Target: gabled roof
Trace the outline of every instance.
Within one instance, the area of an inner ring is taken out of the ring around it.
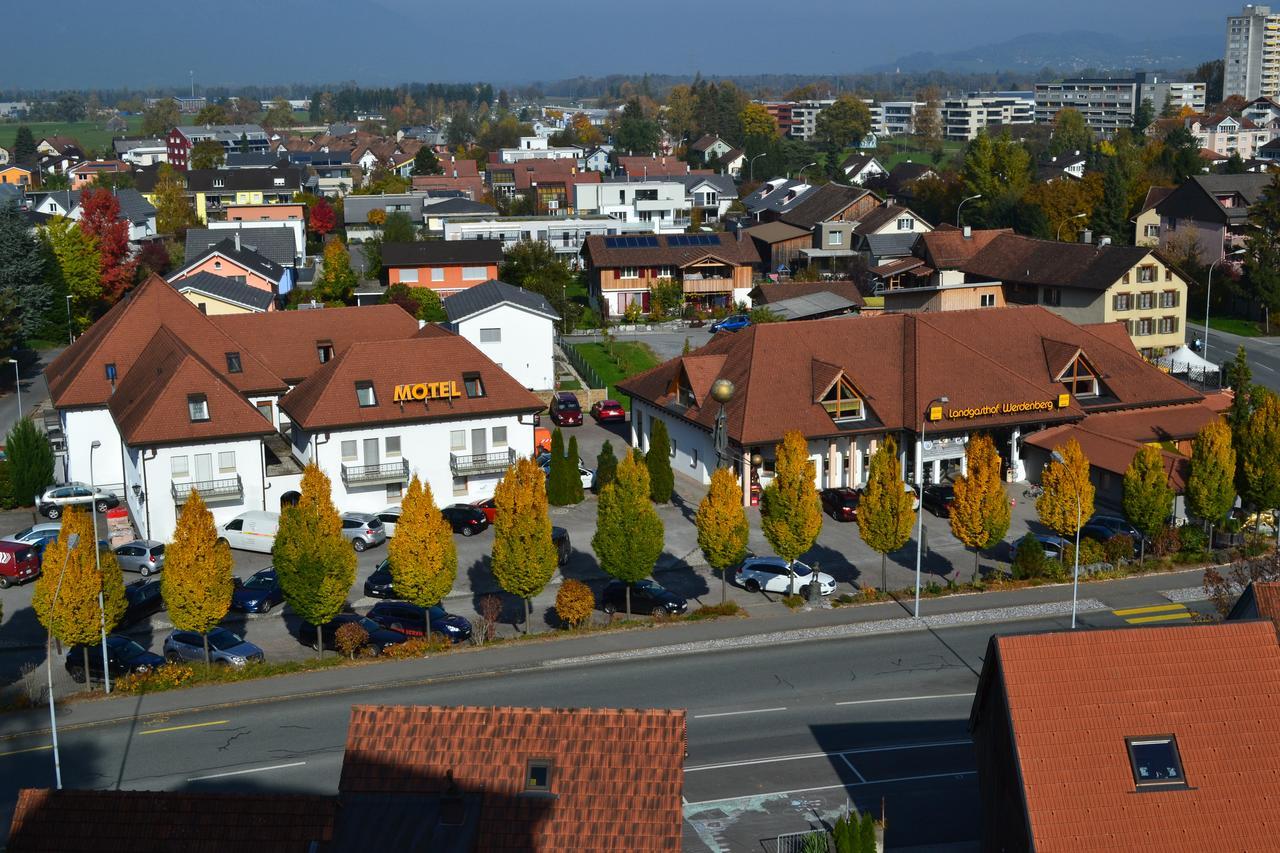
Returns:
[[[781,301],[813,296],[817,294],[828,293],[833,294],[860,306],[866,304],[856,283],[850,280],[831,280],[827,281],[807,282],[789,281],[761,284],[753,288],[749,295],[755,305],[773,305]]]
[[[192,228],[187,231],[185,243],[185,263],[189,264],[206,256],[210,249],[233,238],[235,233],[239,233],[241,246],[282,267],[292,267],[297,263],[296,240],[293,230],[287,224],[281,226],[217,228]]]
[[[383,250],[383,267],[412,267],[436,265],[499,264],[503,260],[502,241],[483,239],[479,240],[460,240],[452,241],[436,240],[405,243],[384,243]]]
[[[891,223],[895,223],[898,218],[905,216],[909,216],[923,223],[923,218],[916,214],[908,208],[902,205],[892,203],[882,205],[874,209],[860,219],[853,229],[854,233],[861,235],[873,235],[881,228]]]
[[[620,169],[628,175],[633,177],[642,176],[657,177],[675,175],[682,175],[690,173],[691,167],[685,162],[674,156],[638,156],[621,156],[617,158]]]
[[[1009,233],[998,235],[982,249],[955,267],[968,273],[1006,282],[1032,283],[1080,289],[1105,290],[1121,280],[1123,274],[1152,255],[1151,248],[1110,245],[1100,246],[1037,239]]]
[[[681,267],[709,257],[734,265],[749,265],[759,263],[760,257],[753,241],[723,232],[715,232],[698,235],[646,235],[635,238],[643,242],[633,245],[611,245],[617,238],[600,235],[590,235],[585,239],[582,252],[592,266],[598,268],[665,265]],[[695,236],[699,238],[700,245],[682,245]]]
[[[1280,582],[1255,580],[1248,584],[1226,618],[1229,621],[1248,619],[1266,619],[1271,621],[1280,632]]]
[[[181,443],[263,435],[274,432],[274,426],[210,365],[200,358],[166,327],[160,327],[128,372],[119,382],[107,405],[126,445],[137,446],[170,443]],[[191,421],[188,405],[190,395],[201,395],[207,400],[209,418],[202,421]],[[224,374],[227,369],[224,353],[221,369]]]
[[[801,200],[782,214],[782,221],[804,228],[811,228],[820,222],[829,220],[839,215],[858,200],[868,195],[875,196],[870,191],[861,187],[849,187],[833,183],[829,183],[818,187],[805,194]]]
[[[12,853],[174,853],[250,853],[267,849],[281,853],[309,853],[332,838],[338,802],[334,797],[256,792],[79,790],[24,789],[19,791],[8,840]]]
[[[489,281],[464,289],[444,299],[442,304],[450,322],[455,323],[503,304],[509,304],[552,320],[560,320],[559,316],[545,298],[539,294],[496,280]]]
[[[917,252],[928,264],[936,269],[955,269],[960,267],[1000,235],[1013,233],[1012,229],[988,229],[972,230],[967,238],[962,229],[944,223],[934,230],[923,235],[917,246]]]
[[[685,719],[684,710],[354,706],[352,712],[340,785],[342,798],[354,793],[440,793],[450,777],[463,791],[483,791],[477,849],[499,853],[549,853],[584,848],[668,853],[681,847],[682,796]],[[549,793],[526,792],[527,761],[549,760]]]
[[[1073,439],[1079,444],[1089,461],[1090,466],[1122,478],[1143,446],[1143,442],[1128,439],[1112,433],[1103,428],[1103,421],[1094,421],[1092,416],[1079,423],[1059,425],[1025,435],[1022,440],[1049,453]],[[1178,495],[1184,493],[1189,473],[1189,463],[1185,456],[1161,450],[1162,463],[1170,486]]]
[[[1270,850],[1280,831],[1280,651],[1274,626],[1263,621],[1134,629],[1099,629],[991,638],[970,717],[970,729],[1000,741],[1008,731],[1014,768],[1001,767],[1001,778],[980,778],[980,784],[1008,790],[1002,809],[1022,808],[1009,819],[1025,824],[1031,849],[1045,851],[1217,850]],[[1138,790],[1126,742],[1127,737],[1175,736],[1187,786],[1169,790]]]
[[[162,278],[153,275],[128,294],[48,365],[45,373],[53,405],[58,408],[101,406],[112,397],[112,387],[105,370],[107,363],[116,365],[117,383],[126,376],[160,327],[167,327],[192,350],[197,353],[241,393],[283,391],[286,386],[284,380],[252,353],[254,348],[237,343]],[[242,350],[242,373],[225,374],[225,352]]]
[[[910,255],[915,245],[922,235],[920,232],[900,232],[898,233],[874,233],[867,235],[862,238],[872,256],[879,260],[890,257],[904,257]]]
[[[849,312],[862,306],[865,302],[859,294],[856,298],[850,298],[827,290],[801,296],[795,296],[770,303],[768,308],[781,319],[788,321],[835,315]]]
[[[1158,187],[1152,186],[1148,191],[1145,197],[1139,213],[1144,213],[1155,207],[1166,198],[1175,190],[1171,187]]]
[[[193,253],[193,258],[180,270],[175,274],[180,274],[215,255],[231,261],[246,270],[262,276],[272,282],[279,283],[284,275],[283,267],[250,248],[246,241],[236,239],[237,232],[233,231],[233,236],[224,238],[204,251]]]
[[[200,271],[186,277],[170,282],[179,293],[195,292],[261,312],[267,311],[275,299],[272,293],[228,278],[204,271]]]
[[[1259,200],[1273,177],[1267,173],[1246,173],[1233,175],[1199,175],[1191,177],[1155,206],[1161,217],[1177,218],[1214,223],[1241,223],[1247,219],[1249,207]],[[1224,195],[1239,196],[1243,204],[1227,208],[1218,201],[1218,197]]]
[[[278,166],[264,169],[189,169],[182,173],[187,192],[228,192],[258,190],[274,192],[299,191],[303,186],[304,170],[295,166],[282,167]],[[158,169],[142,169],[135,172],[135,184],[142,193],[153,193],[158,177]],[[275,178],[283,178],[283,185],[275,185]]]

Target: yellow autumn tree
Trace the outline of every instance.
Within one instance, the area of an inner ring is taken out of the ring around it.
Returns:
[[[762,492],[761,521],[764,534],[777,555],[787,561],[790,578],[789,593],[795,595],[795,576],[790,565],[812,547],[822,528],[821,505],[815,483],[815,466],[809,457],[807,441],[802,433],[795,429],[784,434],[783,441],[776,446],[775,476]]]
[[[201,634],[204,640],[205,662],[209,664],[208,632],[218,625],[230,608],[233,590],[233,560],[228,543],[220,538],[213,516],[198,493],[193,488],[182,508],[172,542],[166,547],[165,566],[161,581],[161,589],[166,609],[175,628]]]
[[[33,604],[37,617],[54,638],[67,645],[84,644],[84,671],[88,673],[88,646],[99,640],[104,616],[107,631],[113,629],[123,615],[126,607],[122,574],[114,554],[107,550],[100,553],[101,574],[95,561],[97,543],[90,507],[68,507],[64,515],[58,539],[48,544],[44,553],[42,571],[33,592]],[[79,537],[75,547],[68,551],[68,544],[73,536]],[[99,609],[98,596],[101,589],[104,597],[103,609]]]
[[[950,524],[953,534],[963,543],[975,551],[974,580],[979,578],[979,553],[1003,539],[1008,530],[1010,522],[1010,505],[1000,476],[1001,460],[990,437],[984,433],[971,437],[966,449],[966,474],[959,477],[954,484],[955,499],[950,509]]]
[[[541,469],[533,459],[522,458],[509,468],[495,490],[496,511],[491,566],[495,579],[502,590],[520,598],[524,605],[526,632],[530,623],[530,598],[541,592],[552,578],[558,562],[556,548],[552,540],[545,478]]]
[[[892,436],[887,434],[871,457],[867,483],[859,502],[856,520],[861,538],[873,549],[882,554],[882,588],[887,588],[887,554],[902,547],[909,541],[915,520],[914,499],[911,491],[905,488],[897,455],[897,444]]]
[[[743,559],[747,550],[749,528],[743,504],[741,484],[733,471],[727,468],[718,468],[713,473],[708,493],[700,503],[695,518],[699,546],[708,564],[721,574],[721,603],[726,602],[728,570]]]
[[[457,571],[457,555],[451,527],[437,507],[429,484],[422,483],[415,473],[402,501],[400,518],[396,525],[396,534],[388,544],[388,556],[394,587],[398,596],[424,609],[440,603],[453,587]],[[423,624],[430,625],[428,617]]]
[[[1036,500],[1036,508],[1041,522],[1061,536],[1070,538],[1093,515],[1094,509],[1095,488],[1089,478],[1090,464],[1078,442],[1073,438],[1054,450],[1063,457],[1063,462],[1052,460],[1041,476],[1043,494]]]

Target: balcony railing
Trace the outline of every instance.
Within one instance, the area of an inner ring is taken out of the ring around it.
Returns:
[[[686,275],[681,281],[682,289],[684,294],[699,293],[718,293],[731,292],[734,288],[734,279],[726,277],[702,277]]]
[[[236,475],[233,477],[203,481],[175,482],[171,484],[171,492],[176,505],[183,505],[188,499],[193,490],[207,503],[213,503],[240,500],[243,496],[243,488],[240,476]]]
[[[409,467],[406,460],[372,465],[354,466],[342,465],[341,475],[344,485],[366,485],[407,482],[409,478]]]
[[[503,472],[514,463],[516,455],[513,449],[489,453],[468,455],[451,453],[450,458],[451,471],[454,477],[481,474]]]

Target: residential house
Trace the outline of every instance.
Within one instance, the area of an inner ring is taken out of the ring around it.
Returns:
[[[12,156],[10,150],[0,145],[0,167],[9,164]]]
[[[963,96],[942,100],[941,109],[944,136],[950,140],[968,141],[977,137],[979,133],[991,128],[1034,124],[1035,98],[1033,91],[1006,91],[1002,92],[970,92]]]
[[[95,183],[100,174],[126,174],[132,172],[132,166],[122,160],[91,160],[79,163],[68,169],[66,173],[72,190],[80,190]]]
[[[1055,155],[1050,155],[1037,165],[1036,180],[1043,182],[1065,179],[1081,180],[1084,176],[1089,158],[1078,150]]]
[[[840,166],[846,177],[854,184],[861,186],[870,180],[883,176],[887,176],[888,172],[880,163],[873,154],[861,153],[855,153],[846,158]]]
[[[478,202],[483,200],[485,194],[484,187],[485,178],[480,175],[477,161],[465,158],[459,159],[450,154],[439,158],[441,173],[437,175],[413,175],[412,180],[412,188],[416,191],[430,191],[437,190],[458,191],[464,194],[466,198]]]
[[[192,259],[187,261],[183,267],[170,275],[169,280],[171,284],[200,272],[206,272],[233,280],[276,297],[283,297],[292,290],[296,282],[294,268],[282,266],[251,248],[247,242],[242,242],[241,232],[237,231],[204,250],[200,249],[200,238],[193,244]]]
[[[1280,632],[1280,582],[1255,580],[1247,585],[1226,617],[1229,622],[1241,620],[1269,620],[1276,629]]]
[[[260,313],[275,310],[275,297],[273,293],[250,285],[238,279],[202,271],[198,271],[185,276],[176,276],[170,282],[176,290],[199,309],[201,313],[212,316],[225,314]]]
[[[701,157],[704,163],[714,158],[718,159],[736,148],[724,141],[718,135],[706,134],[690,144],[689,149]]]
[[[555,388],[554,340],[556,322],[561,319],[545,298],[536,293],[495,280],[459,291],[443,300],[443,307],[448,319],[447,328],[469,341],[527,390],[548,393]]]
[[[154,238],[158,234],[156,220],[157,212],[153,204],[136,189],[127,187],[111,191],[118,205],[121,219],[127,221],[129,226],[128,235],[129,242],[136,244]],[[82,218],[81,195],[72,192],[73,203],[70,212],[63,214],[74,220],[78,220]],[[50,193],[50,199],[61,201],[66,201],[64,193]]]
[[[802,181],[785,178],[773,178],[763,182],[754,190],[742,199],[742,203],[749,215],[759,221],[776,221],[788,210],[799,203],[803,196],[812,191],[815,187]]]
[[[305,261],[307,220],[306,206],[300,203],[277,203],[275,204],[259,204],[227,205],[224,209],[225,221],[209,223],[210,228],[216,229],[239,228],[287,228],[294,234],[295,254]]]
[[[494,218],[498,212],[493,206],[473,201],[461,194],[453,191],[433,191],[428,191],[428,197],[424,202],[425,233],[431,237],[444,237],[446,222],[471,223]]]
[[[370,214],[377,210],[386,215],[399,212],[407,215],[417,228],[425,224],[424,209],[429,196],[426,192],[415,192],[396,194],[352,195],[345,197],[343,207],[345,228],[348,241],[357,243],[382,235],[381,223],[370,220]]]
[[[460,241],[431,241],[407,243],[384,243],[382,253],[383,265],[389,285],[401,284],[431,288],[443,296],[478,285],[498,277],[498,268],[503,256],[502,242],[496,240],[479,239]]]
[[[1178,251],[1193,248],[1201,263],[1207,265],[1242,245],[1246,234],[1250,207],[1260,199],[1272,179],[1269,174],[1249,173],[1236,175],[1194,175],[1156,204],[1156,209],[1160,217],[1160,248],[1168,248],[1175,244]]]
[[[744,236],[720,232],[713,233],[630,236],[592,236],[587,238],[582,251],[592,303],[606,316],[620,316],[633,304],[646,312],[650,310],[652,289],[664,280],[680,284],[686,303],[707,310],[729,308],[747,301],[753,278],[753,270],[761,261],[754,242]]]
[[[641,222],[623,222],[611,216],[599,214],[590,215],[523,217],[495,217],[492,208],[486,208],[487,213],[477,216],[472,215],[458,216],[447,214],[442,216],[441,232],[445,240],[499,240],[506,252],[521,242],[540,241],[551,247],[562,260],[576,267],[584,241],[590,235],[616,235],[653,233],[653,224]]]
[[[812,247],[813,243],[812,231],[779,221],[758,224],[744,229],[742,233],[753,241],[761,258],[762,271],[767,274],[790,274],[792,270],[802,267],[808,261],[801,251]]]
[[[1241,113],[1241,117],[1251,122],[1256,126],[1262,128],[1272,127],[1280,123],[1280,103],[1271,97],[1259,97],[1250,102]]]
[[[598,184],[601,179],[600,173],[583,171],[574,160],[524,160],[512,163],[492,162],[485,173],[496,199],[522,197],[535,216],[562,213],[570,215],[580,211],[577,205],[577,186],[589,184]]]
[[[117,137],[112,140],[113,149],[117,158],[136,166],[152,166],[162,162],[167,162],[168,150],[166,140],[157,138],[139,137]]]
[[[672,176],[690,174],[692,170],[688,163],[676,157],[668,155],[634,155],[617,157],[618,165],[621,172],[632,179],[646,180],[652,177],[663,178]],[[700,170],[705,174],[711,174],[713,170]]]
[[[687,203],[684,184],[673,179],[630,180],[623,178],[611,178],[597,183],[584,183],[575,186],[575,210],[584,215],[605,215],[626,223],[645,223],[655,232],[681,232],[690,225],[690,207]]]
[[[211,223],[209,228],[192,228],[187,230],[185,245],[185,263],[191,263],[203,256],[214,247],[231,238],[238,238],[243,248],[256,253],[285,269],[295,271],[302,266],[304,256],[299,248],[297,231],[286,223],[254,222],[250,223],[232,222]]]
[[[212,215],[221,216],[229,205],[289,204],[307,186],[305,172],[299,167],[277,166],[267,169],[187,169],[184,174],[185,194],[190,201],[200,222],[208,222]],[[136,173],[135,182],[139,191],[153,203],[157,174],[152,170],[142,170]]]
[[[815,234],[815,246],[835,252],[849,247],[863,256],[869,266],[876,266],[897,258],[909,257],[918,237],[933,230],[932,226],[915,212],[901,205],[890,203],[870,210],[847,231],[842,226],[831,223],[820,223]]]
[[[0,184],[6,184],[28,189],[33,187],[32,173],[30,169],[14,164],[4,166],[0,166]]]
[[[883,191],[887,198],[909,204],[914,198],[914,186],[917,181],[937,177],[937,172],[931,167],[925,164],[912,162],[908,160],[893,167],[885,178],[872,181],[872,187],[879,191]]]
[[[1151,187],[1148,191],[1139,213],[1134,219],[1135,227],[1135,245],[1151,248],[1156,248],[1160,246],[1161,222],[1157,206],[1161,202],[1174,190],[1170,187]]]
[[[840,222],[851,224],[865,218],[867,214],[883,203],[873,192],[861,187],[851,187],[833,183],[829,183],[814,188],[811,192],[807,192],[793,204],[784,208],[780,213],[772,215],[766,211],[765,220],[776,219],[801,228],[813,229],[821,224]]]
[[[167,163],[184,170],[188,168],[191,152],[195,145],[203,141],[213,141],[220,144],[225,152],[256,153],[265,153],[270,147],[269,137],[259,124],[231,124],[227,125],[178,126],[169,131],[166,140]]]
[[[1185,120],[1186,128],[1196,140],[1200,148],[1217,152],[1226,157],[1235,154],[1246,160],[1253,159],[1261,147],[1280,137],[1280,128],[1260,127],[1248,119],[1224,115],[1208,117],[1190,117]]]
[[[344,196],[352,190],[354,183],[352,172],[355,168],[350,159],[350,152],[346,150],[333,150],[329,151],[287,151],[285,155],[290,163],[308,170],[315,175],[316,183],[316,192],[325,196],[336,197]]]
[[[1280,790],[1274,771],[1280,748],[1273,735],[1280,723],[1280,650],[1274,625],[1266,621],[1207,625],[1147,626],[1141,629],[1106,629],[991,637],[968,722],[978,766],[982,849],[1011,851],[1183,849],[1269,850],[1280,831],[1280,818],[1273,806]]]
[[[613,150],[612,146],[601,146],[588,149],[585,153],[582,160],[585,170],[605,173],[610,167],[610,156]]]
[[[510,163],[533,159],[562,160],[580,161],[585,153],[583,148],[576,146],[551,147],[547,138],[534,136],[532,137],[521,137],[516,148],[499,148],[495,155],[495,162]]]
[[[55,135],[41,138],[36,147],[37,156],[54,157],[59,156],[72,158],[77,162],[84,157],[84,152],[78,141],[72,137]]]

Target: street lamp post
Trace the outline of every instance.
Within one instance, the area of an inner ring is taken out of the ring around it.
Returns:
[[[68,293],[65,298],[66,298],[68,329],[69,345],[74,343],[73,329],[71,305],[72,296]]]
[[[754,184],[754,161],[760,157],[766,156],[768,152],[763,152],[753,156],[749,160],[749,180]]]
[[[57,734],[56,712],[53,691],[52,671],[53,665],[53,636],[50,628],[47,637],[46,662],[48,691],[47,700],[49,705],[51,724],[52,749],[54,761],[55,779],[56,789],[61,790],[62,786],[60,766],[60,755]],[[68,538],[64,563],[60,572],[58,582],[50,608],[51,613],[55,610],[57,601],[65,574],[65,569],[71,553],[79,543],[79,534],[71,534]]]
[[[929,410],[935,403],[946,404],[950,399],[946,396],[942,396],[930,401],[922,415],[920,434],[920,455],[921,472],[917,485],[919,496],[917,546],[915,587],[914,618],[919,618],[920,607],[922,559],[923,525],[924,506],[923,501],[924,478],[923,471],[923,457],[924,439]]]
[[[982,198],[982,194],[977,194],[964,198],[957,207],[956,222],[957,228],[960,228],[961,216],[961,211],[965,203]]]
[[[1239,248],[1216,259],[1212,262],[1209,269],[1207,282],[1204,331],[1203,350],[1204,355],[1207,356],[1208,350],[1208,338],[1210,306],[1210,301],[1213,273],[1214,269],[1219,263],[1227,258],[1237,256],[1244,254],[1246,250],[1243,248]]]
[[[1082,213],[1068,217],[1061,222],[1057,230],[1056,240],[1061,241],[1061,232],[1064,226],[1069,222],[1076,219],[1086,218],[1088,214],[1086,213]]]
[[[1072,610],[1071,628],[1075,630],[1077,619],[1078,586],[1079,576],[1079,562],[1080,528],[1082,524],[1081,495],[1081,486],[1072,476],[1072,482],[1075,495],[1077,511],[1077,522],[1075,536]],[[1066,460],[1059,451],[1055,450],[1051,455],[1054,461],[1066,467]]]
[[[97,530],[96,481],[94,475],[94,451],[101,447],[101,441],[95,440],[91,442],[89,458],[91,502],[89,508],[93,526],[93,548],[95,556],[95,565],[98,573],[99,583],[99,598],[101,638],[102,648],[104,689],[107,694],[111,693],[111,688],[108,661],[107,636],[105,625],[104,583],[100,558],[100,550]]]
[[[797,181],[802,180],[803,172],[809,168],[817,165],[816,161],[808,164],[801,168],[797,174]]]
[[[15,375],[15,386],[17,397],[17,420],[21,420],[22,416],[22,407],[20,383],[19,361],[15,358],[9,358],[8,361],[14,365]]]
[[[714,441],[716,457],[716,468],[727,466],[727,431],[725,406],[732,398],[735,391],[735,385],[729,380],[721,378],[714,381],[711,388],[711,396],[720,405],[714,421]]]

